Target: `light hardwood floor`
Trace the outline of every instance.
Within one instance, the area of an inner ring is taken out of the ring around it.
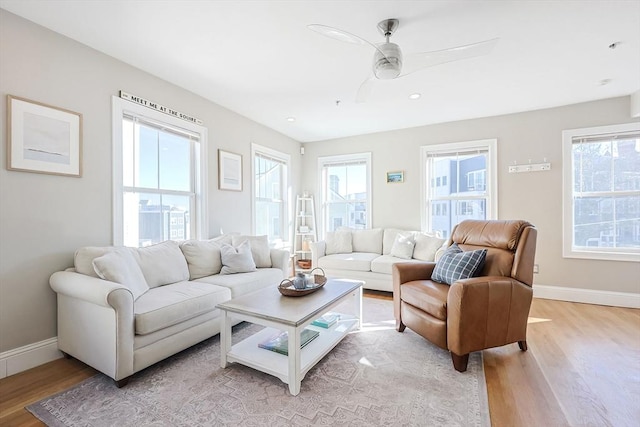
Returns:
[[[528,330],[529,351],[523,352],[514,344],[483,352],[490,411],[493,426],[635,426],[640,426],[640,310],[533,299]],[[59,359],[40,367],[0,380],[0,426],[38,426],[42,424],[25,410],[24,406],[67,388],[93,375],[96,371],[75,360]],[[368,297],[391,299],[390,294],[366,293]]]

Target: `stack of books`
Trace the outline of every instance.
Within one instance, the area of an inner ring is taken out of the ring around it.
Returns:
[[[288,333],[285,331],[280,331],[273,335],[266,340],[258,344],[258,347],[285,355],[288,355]],[[320,332],[305,328],[301,333],[301,348],[305,347],[310,342],[318,336]]]
[[[340,318],[340,314],[331,312],[328,312],[319,318],[313,321],[312,325],[320,327],[327,329],[337,322]]]

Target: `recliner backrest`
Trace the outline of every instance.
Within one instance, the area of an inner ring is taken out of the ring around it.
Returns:
[[[487,248],[487,255],[481,276],[501,276],[512,277],[531,286],[533,278],[533,264],[536,242],[536,229],[529,222],[521,220],[465,220],[454,227],[448,245],[455,243],[464,251]]]

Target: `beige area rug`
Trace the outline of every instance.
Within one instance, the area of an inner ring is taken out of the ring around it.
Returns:
[[[470,355],[468,371],[461,374],[454,370],[448,352],[441,350],[408,329],[402,334],[394,330],[392,301],[364,297],[362,330],[350,334],[306,375],[299,396],[291,396],[286,385],[276,378],[237,364],[222,370],[219,364],[219,336],[214,337],[134,375],[126,387],[119,389],[104,375],[97,375],[68,390],[30,405],[27,409],[49,426],[216,426],[220,425],[263,426],[337,425],[354,426],[490,426],[484,373],[481,352]],[[234,327],[234,340],[258,331],[260,326],[243,323]]]

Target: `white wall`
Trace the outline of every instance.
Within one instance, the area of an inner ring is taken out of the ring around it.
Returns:
[[[89,245],[108,245],[112,243],[112,165],[111,98],[123,90],[202,119],[208,130],[209,197],[208,202],[210,235],[218,235],[221,228],[225,231],[251,232],[251,168],[250,147],[252,142],[291,154],[293,184],[299,182],[300,172],[299,143],[187,91],[0,9],[0,140],[3,148],[0,152],[0,164],[6,165],[6,95],[11,94],[82,113],[84,121],[83,177],[77,178],[9,171],[4,166],[0,170],[0,353],[56,336],[56,299],[48,284],[48,278],[54,272],[73,265],[73,253],[79,247]],[[243,154],[244,192],[218,191],[217,186],[217,148]]]
[[[306,144],[303,159],[304,180],[301,187],[318,192],[317,158],[321,156],[372,151],[372,227],[396,227],[408,229],[421,229],[419,147],[425,145],[498,138],[498,219],[526,219],[539,229],[536,259],[541,271],[535,277],[535,284],[562,287],[640,294],[640,263],[565,259],[562,255],[562,130],[630,122],[638,120],[630,117],[629,97],[618,98],[530,112],[441,124]],[[508,166],[513,163],[542,162],[545,157],[552,165],[551,171],[543,172],[508,174]],[[386,184],[386,171],[405,170],[405,182],[401,184]]]

